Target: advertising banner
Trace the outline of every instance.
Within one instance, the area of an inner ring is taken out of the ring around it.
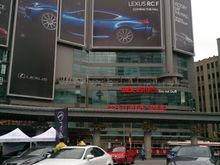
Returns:
[[[173,0],[173,17],[174,41],[174,50],[191,55],[194,55],[194,51],[193,32],[192,22],[191,7],[191,0]]]
[[[8,95],[15,96],[27,97],[45,99],[53,99],[54,95],[54,75],[56,47],[57,21],[57,9],[58,7],[57,0],[18,0],[16,4],[16,13],[15,20],[14,33],[12,47],[8,90]]]
[[[75,45],[84,46],[85,44],[84,36],[85,32],[85,0],[61,0],[60,20],[60,22],[59,40],[62,42],[71,44]]]
[[[66,139],[68,136],[68,110],[66,107],[65,109],[55,110],[55,127],[57,134],[57,140],[62,138]]]
[[[163,44],[162,43],[162,31],[161,0],[113,0],[109,1],[97,0],[93,0],[93,29],[92,42],[93,48],[122,49],[161,49]]]
[[[1,0],[0,3],[0,46],[6,47],[8,46],[9,34],[10,27],[11,13],[12,4],[12,0]]]

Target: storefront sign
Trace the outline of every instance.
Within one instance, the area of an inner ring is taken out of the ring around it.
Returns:
[[[147,105],[131,104],[125,105],[119,104],[121,105],[110,105],[106,108],[109,110],[118,111],[139,111],[137,112],[144,111],[163,111],[167,109],[167,106],[165,105]]]
[[[177,90],[175,89],[159,89],[155,87],[125,87],[120,90],[122,91],[120,92],[129,94],[136,93],[141,93],[139,94],[148,93],[146,94],[155,93],[177,93]]]

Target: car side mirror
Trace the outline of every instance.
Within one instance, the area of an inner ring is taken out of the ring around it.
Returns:
[[[46,158],[50,158],[51,156],[51,154],[49,152],[47,155],[46,153]]]
[[[94,155],[87,155],[86,158],[88,160],[95,158],[94,157]]]

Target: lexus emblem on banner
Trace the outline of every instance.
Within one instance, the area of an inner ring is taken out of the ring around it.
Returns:
[[[55,126],[57,134],[56,136],[58,136],[55,138],[60,139],[62,138],[66,139],[68,135],[68,109],[66,108],[64,109],[60,109],[55,111]]]

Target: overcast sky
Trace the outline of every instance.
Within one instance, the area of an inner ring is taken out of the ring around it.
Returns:
[[[195,56],[195,61],[202,60],[202,59],[218,55],[217,46],[217,38],[220,38],[220,0],[191,0],[192,8],[193,25],[195,50],[196,55]]]

